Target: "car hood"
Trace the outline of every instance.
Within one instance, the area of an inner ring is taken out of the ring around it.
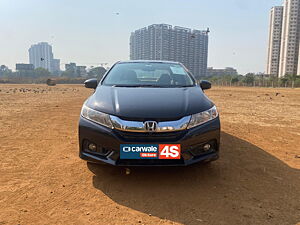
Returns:
[[[213,106],[213,103],[208,99],[199,86],[182,88],[165,88],[123,87],[99,86],[91,97],[86,102],[87,106],[98,111],[124,118],[145,119],[171,119],[180,118],[207,110]]]

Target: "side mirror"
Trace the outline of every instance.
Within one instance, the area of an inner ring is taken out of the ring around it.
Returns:
[[[200,82],[200,86],[202,89],[203,90],[211,89],[211,83],[209,81],[203,80]]]
[[[89,79],[84,82],[85,87],[88,88],[96,89],[98,84],[98,82],[96,78],[91,78],[93,79]]]

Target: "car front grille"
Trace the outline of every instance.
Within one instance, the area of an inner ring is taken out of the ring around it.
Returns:
[[[115,131],[118,136],[124,141],[129,142],[141,143],[148,142],[167,143],[177,142],[178,141],[185,135],[186,131],[171,132],[163,133],[138,133],[119,131]]]
[[[143,121],[127,120],[121,119],[120,117],[114,116],[110,116],[113,126],[116,130],[123,131],[123,132],[144,133],[155,132],[160,133],[175,132],[185,130],[187,129],[191,116],[187,116],[180,118],[182,119],[174,120],[169,120],[163,121],[160,119],[152,120],[148,120],[144,119]]]

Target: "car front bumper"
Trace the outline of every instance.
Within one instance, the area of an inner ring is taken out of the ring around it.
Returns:
[[[200,126],[188,130],[176,132],[164,133],[155,133],[151,134],[147,133],[139,133],[125,132],[107,128],[92,122],[80,116],[79,125],[79,156],[84,160],[97,163],[105,163],[117,166],[184,166],[203,161],[210,161],[218,159],[219,155],[220,135],[220,122],[219,117]],[[170,160],[160,159],[143,159],[129,160],[120,159],[120,144],[181,144],[181,159],[174,159]],[[88,150],[87,145],[90,143],[94,143],[97,147],[97,151],[92,151]],[[208,151],[204,151],[203,145],[208,143],[213,147]]]

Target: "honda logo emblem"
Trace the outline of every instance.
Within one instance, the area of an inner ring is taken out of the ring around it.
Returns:
[[[157,129],[158,125],[156,121],[146,121],[145,123],[144,121],[144,126],[145,130],[149,131],[150,132],[155,132]]]

